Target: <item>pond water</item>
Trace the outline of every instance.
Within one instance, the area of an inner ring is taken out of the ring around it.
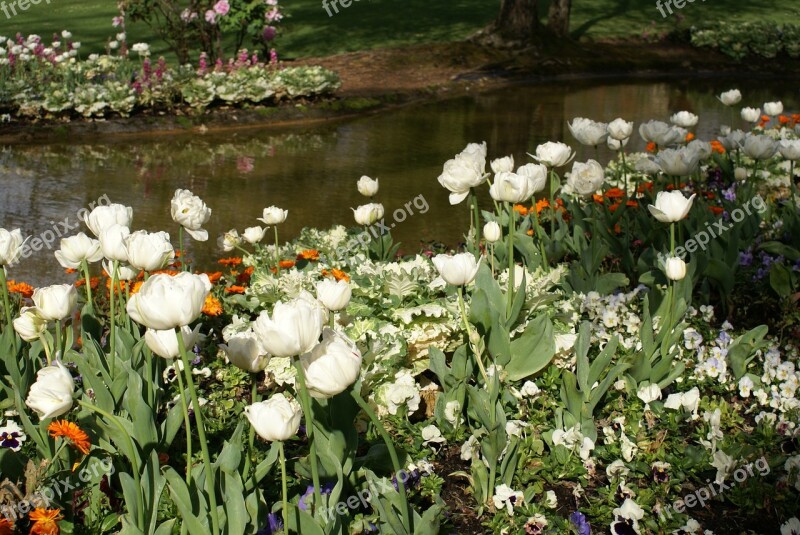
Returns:
[[[177,228],[170,218],[169,202],[176,188],[187,188],[203,198],[214,213],[207,226],[211,239],[205,243],[192,242],[187,250],[199,269],[214,270],[222,253],[216,247],[216,237],[227,229],[257,225],[263,207],[274,205],[289,209],[289,218],[281,228],[281,238],[292,238],[305,226],[325,227],[353,223],[351,208],[365,202],[355,189],[356,180],[363,175],[380,178],[380,191],[375,200],[384,204],[388,216],[411,201],[410,211],[415,213],[393,229],[394,240],[403,242],[403,251],[414,251],[423,240],[457,244],[468,225],[466,206],[450,207],[447,193],[437,182],[443,163],[470,142],[488,141],[490,158],[513,154],[518,164],[531,162],[527,153],[546,140],[563,140],[578,149],[578,159],[595,158],[594,148],[579,148],[565,124],[577,115],[607,122],[619,116],[638,122],[651,119],[667,120],[673,111],[688,110],[700,115],[697,137],[710,140],[720,123],[745,127],[737,112],[720,104],[714,95],[736,86],[746,95],[741,105],[760,106],[767,100],[782,99],[787,110],[800,111],[800,95],[795,87],[776,80],[735,81],[715,78],[625,82],[571,81],[518,87],[420,105],[356,119],[290,129],[263,129],[164,137],[152,136],[134,140],[97,139],[93,142],[0,146],[0,227],[22,229],[25,235],[37,236],[54,227],[72,226],[78,233],[76,212],[103,197],[134,207],[133,229],[168,230],[177,243]],[[38,285],[72,280],[56,262],[51,250],[45,249],[34,254],[10,270],[8,277]],[[628,150],[641,150],[644,144],[636,133]],[[603,149],[599,158],[604,165],[612,155]]]

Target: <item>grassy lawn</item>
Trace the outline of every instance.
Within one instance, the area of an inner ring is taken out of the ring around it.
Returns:
[[[339,7],[339,13],[329,17],[320,0],[288,0],[282,4],[290,17],[284,20],[283,33],[278,44],[279,52],[285,57],[323,56],[343,52],[429,42],[459,40],[479,29],[496,17],[500,0],[354,0],[348,8]],[[696,0],[679,10],[673,8],[675,15],[663,19],[656,6],[655,0],[574,0],[572,30],[575,37],[592,38],[627,36],[671,30],[677,23],[683,27],[707,21],[736,21],[773,20],[777,22],[799,20],[800,8],[796,0],[716,0],[710,1]],[[50,4],[31,5],[28,10],[9,19],[0,11],[0,35],[11,35],[18,32],[46,35],[67,28],[85,45],[84,53],[101,51],[109,37],[116,33],[110,22],[116,12],[116,2],[111,0],[51,0]],[[146,41],[153,44],[157,53],[166,50],[145,26],[134,25],[128,29],[130,41]]]

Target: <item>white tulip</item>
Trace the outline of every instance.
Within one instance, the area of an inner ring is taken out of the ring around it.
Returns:
[[[742,145],[742,149],[747,156],[757,160],[767,160],[774,156],[778,149],[778,142],[769,136],[765,135],[747,135]]]
[[[664,271],[668,279],[675,281],[682,280],[686,275],[687,267],[685,262],[680,257],[668,257],[664,263]]]
[[[40,369],[37,373],[37,380],[32,386],[26,399],[25,404],[36,412],[41,420],[58,417],[69,412],[73,404],[74,381],[68,369],[60,361],[56,360],[51,365]]]
[[[621,141],[615,139],[610,136],[607,140],[607,146],[610,150],[615,151],[619,151],[623,148],[628,144],[630,138],[627,138]]]
[[[108,205],[99,206],[95,208],[88,214],[84,215],[84,220],[87,226],[98,239],[101,233],[107,228],[115,224],[125,227],[129,227],[132,222],[132,208],[117,203],[113,203]]]
[[[698,116],[690,112],[686,111],[681,111],[671,116],[670,121],[677,126],[684,128],[691,128],[697,125],[699,118]]]
[[[597,122],[586,118],[578,117],[573,119],[572,123],[567,124],[570,131],[577,141],[584,145],[591,146],[597,146],[604,142],[608,135],[607,129],[608,125],[604,123]]]
[[[655,162],[661,169],[665,173],[672,176],[689,176],[697,171],[701,154],[696,150],[692,150],[685,147],[677,149],[665,149],[660,151],[655,158]]]
[[[514,159],[512,154],[508,156],[504,157],[493,160],[490,165],[492,170],[494,173],[507,172],[513,172],[514,168]]]
[[[455,286],[461,286],[466,285],[473,281],[479,268],[479,264],[472,253],[463,253],[452,256],[440,254],[432,259],[434,265],[444,280],[448,283]]]
[[[140,271],[125,264],[118,264],[117,269],[116,280],[121,281],[129,281],[135,279],[139,275]],[[110,278],[111,277],[113,268],[113,263],[107,260],[102,262],[103,268]]]
[[[741,115],[742,119],[748,122],[754,123],[759,121],[761,117],[761,108],[754,108],[746,107],[741,110]]]
[[[625,141],[632,136],[634,123],[625,120],[621,118],[618,118],[608,124],[607,130],[609,137],[619,141]]]
[[[139,291],[130,298],[126,308],[129,315],[133,320],[149,328],[157,330],[167,330],[185,326],[190,324],[200,316],[206,297],[211,290],[212,286],[206,274],[196,275],[186,272],[173,276],[165,274],[158,274],[150,277],[141,287]]]
[[[516,174],[527,178],[530,182],[530,188],[533,194],[540,192],[545,188],[547,181],[548,175],[546,166],[542,164],[537,164],[529,163],[518,168]]]
[[[784,107],[781,101],[775,102],[768,102],[764,104],[764,111],[766,115],[773,116],[777,116],[783,113]]]
[[[747,178],[747,169],[742,167],[736,167],[734,170],[734,174],[735,180],[740,181],[745,181]]]
[[[40,335],[44,333],[47,325],[47,320],[43,318],[36,307],[24,307],[20,309],[20,315],[13,320],[13,328],[22,339],[29,342],[39,339]]]
[[[571,189],[580,195],[590,195],[597,191],[602,185],[605,179],[605,172],[602,166],[596,161],[589,159],[586,163],[574,162],[572,171],[568,176],[567,183]]]
[[[722,144],[727,151],[738,150],[744,141],[746,137],[746,133],[741,130],[737,129],[730,132],[718,138],[718,139]]]
[[[326,279],[316,284],[317,298],[329,311],[337,311],[346,308],[350,301],[352,292],[349,283],[345,280],[336,281],[332,279]]]
[[[173,220],[184,228],[189,234],[193,238],[198,241],[207,241],[208,237],[208,232],[201,227],[210,219],[212,211],[198,196],[194,195],[191,191],[183,189],[177,189],[171,201],[171,215]]]
[[[250,244],[255,244],[260,242],[264,237],[266,233],[266,229],[258,226],[246,228],[242,235],[242,239],[246,242]]]
[[[3,228],[0,228],[0,266],[5,266],[14,264],[17,260],[21,251],[22,246],[24,242],[20,229],[9,231]]]
[[[355,344],[345,336],[326,327],[323,332],[323,340],[310,351],[304,354],[299,358],[306,377],[306,385],[311,396],[318,398],[328,398],[336,395],[344,391],[357,380],[361,368],[362,356]]]
[[[800,139],[795,139],[791,140],[781,140],[779,143],[779,152],[785,159],[793,161],[800,159]]]
[[[220,344],[219,348],[224,351],[230,363],[243,370],[250,373],[257,373],[266,369],[270,359],[261,345],[255,333],[251,329],[247,331],[233,335],[227,340],[227,344]]]
[[[354,218],[357,224],[365,226],[371,225],[384,217],[384,208],[382,204],[376,203],[371,203],[360,206],[356,209],[352,209],[354,213]]]
[[[258,435],[266,441],[284,441],[296,435],[301,421],[302,413],[300,405],[295,400],[289,401],[284,394],[279,393],[264,401],[247,406],[244,410],[245,415]]]
[[[494,243],[498,241],[502,238],[502,231],[500,225],[496,222],[491,221],[485,224],[483,228],[483,234],[486,241],[490,243]]]
[[[127,262],[128,258],[128,253],[125,244],[125,240],[131,233],[127,227],[114,223],[109,226],[104,228],[100,233],[99,238],[102,254],[108,259],[123,262]]]
[[[217,243],[220,249],[221,249],[225,252],[231,252],[238,246],[242,243],[242,239],[239,235],[237,229],[232,229],[227,232],[219,237]]]
[[[662,191],[657,194],[655,205],[649,205],[648,207],[652,215],[659,221],[665,223],[673,223],[684,219],[688,214],[696,194],[693,194],[688,200],[679,189],[668,192]]]
[[[640,125],[639,130],[640,136],[647,142],[653,142],[659,147],[666,147],[677,143],[685,139],[685,135],[678,129],[660,121],[649,121]]]
[[[174,329],[158,330],[148,328],[145,333],[145,341],[148,347],[155,354],[166,359],[171,359],[180,356],[180,348],[178,342],[177,333],[180,332],[184,342],[184,346],[190,353],[192,347],[196,344],[202,342],[206,337],[199,332],[201,326],[199,325],[193,330],[186,326],[181,327],[179,331]]]
[[[124,245],[128,264],[136,270],[153,271],[163,268],[175,258],[175,252],[170,240],[169,234],[164,231],[151,233],[141,230],[131,234],[124,239]]]
[[[281,209],[275,206],[269,206],[271,207],[264,208],[262,218],[257,219],[269,226],[280,224],[286,220],[288,216],[288,210]]]
[[[77,293],[76,288],[72,285],[65,284],[63,285],[54,285],[35,289],[32,296],[34,304],[42,318],[49,321],[58,321],[68,318],[77,305]]]
[[[367,176],[363,176],[357,181],[357,186],[358,192],[362,195],[366,197],[372,197],[378,193],[379,187],[379,183],[378,179],[374,179],[374,180]]]
[[[532,187],[532,181],[526,176],[519,175],[515,173],[502,172],[495,175],[495,179],[489,191],[492,198],[497,201],[516,203],[524,202],[530,199],[534,194]]]
[[[277,302],[273,308],[272,317],[264,310],[253,323],[253,328],[264,349],[270,354],[276,357],[287,357],[298,356],[311,350],[318,342],[325,320],[325,315],[320,306],[304,298],[297,298],[287,303]]]
[[[451,192],[449,198],[450,205],[456,205],[463,201],[467,196],[471,188],[479,186],[486,180],[487,176],[485,172],[485,157],[482,162],[479,155],[471,154],[466,154],[462,152],[453,159],[449,160],[444,165],[442,174],[437,178],[440,184]]]
[[[560,167],[566,164],[574,158],[575,154],[569,146],[560,142],[547,142],[536,147],[536,153],[533,158],[550,168]]]
[[[699,156],[699,160],[704,160],[708,158],[712,155],[712,148],[710,143],[699,139],[695,139],[687,144],[686,149],[691,152],[695,152]]]
[[[637,160],[634,166],[637,171],[644,174],[649,175],[653,175],[661,172],[661,168],[651,159],[649,157],[645,157]]]
[[[724,105],[728,106],[732,106],[737,104],[741,101],[742,97],[741,92],[737,89],[734,89],[727,91],[718,96],[718,98]]]
[[[60,249],[54,253],[59,264],[65,268],[77,269],[81,267],[83,261],[90,263],[100,261],[103,257],[99,241],[88,237],[85,233],[81,232],[77,234],[60,240]]]

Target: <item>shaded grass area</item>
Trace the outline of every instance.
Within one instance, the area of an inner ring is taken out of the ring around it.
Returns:
[[[294,58],[331,55],[337,53],[431,42],[444,42],[464,39],[493,20],[499,10],[500,0],[353,0],[347,9],[338,4],[338,13],[331,7],[331,17],[322,5],[322,0],[286,0],[281,4],[288,16],[283,22],[277,47],[283,58]],[[656,0],[574,0],[571,29],[574,37],[595,39],[652,36],[706,22],[726,21],[735,22],[771,20],[777,23],[800,20],[800,4],[795,0],[695,0],[680,9],[673,8],[673,15],[663,19],[656,5]],[[36,33],[45,37],[68,28],[84,45],[83,54],[103,51],[106,43],[117,32],[111,25],[111,18],[117,14],[115,0],[51,0],[49,5],[43,0],[39,5],[30,5],[29,9],[8,19],[0,10],[0,35]],[[128,27],[129,42],[150,42],[156,53],[166,53],[167,49],[144,24],[135,24]],[[543,2],[543,15],[548,2]]]

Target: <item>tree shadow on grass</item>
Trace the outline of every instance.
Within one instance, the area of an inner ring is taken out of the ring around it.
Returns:
[[[570,32],[571,36],[575,39],[579,39],[585,35],[592,27],[601,21],[623,16],[630,8],[630,0],[623,0],[617,8],[603,15],[588,20],[576,29]]]

